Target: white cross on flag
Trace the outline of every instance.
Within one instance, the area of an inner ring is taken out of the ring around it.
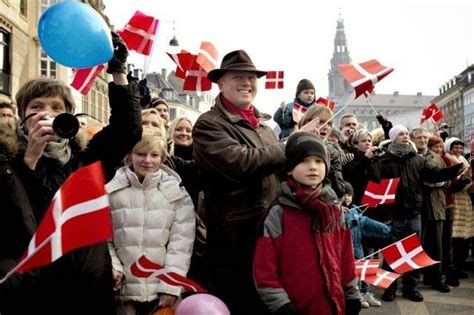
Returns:
[[[56,193],[40,224],[28,246],[27,250],[16,269],[22,272],[37,267],[49,264],[53,262],[69,251],[85,246],[105,241],[112,237],[112,226],[108,198],[104,186],[104,177],[101,162],[96,162],[73,172]]]
[[[137,10],[130,20],[125,26],[122,30],[118,30],[117,32],[124,41],[129,49],[134,50],[138,53],[146,55],[150,55],[153,43],[158,28],[159,20],[158,20],[151,16],[146,15],[143,13]]]
[[[391,272],[378,268],[378,269],[375,275],[371,275],[366,277],[364,281],[369,284],[370,284],[386,289],[396,280],[402,275],[395,273]]]
[[[207,291],[195,282],[175,272],[169,270],[161,265],[149,260],[146,256],[142,256],[130,266],[130,270],[133,275],[140,278],[157,278],[165,282],[170,285],[177,286],[182,286],[186,291],[190,291],[198,293],[203,293]]]
[[[383,257],[393,270],[402,274],[417,269],[423,268],[440,262],[431,259],[424,251],[421,245],[420,241],[415,233],[414,233],[409,236],[386,247],[381,250]]]
[[[441,120],[444,116],[443,114],[435,103],[430,104],[430,105],[423,109],[420,121],[420,124],[422,124],[428,120],[429,119],[435,124]]]
[[[191,66],[191,68],[186,71],[186,77],[184,81],[182,89],[188,91],[209,91],[212,87],[212,82],[208,79],[206,71],[196,62]]]
[[[268,71],[266,75],[265,89],[283,89],[284,87],[284,71]]]
[[[355,98],[356,98],[363,94],[368,95],[374,88],[375,84],[381,80],[394,70],[393,68],[389,68],[380,64],[377,60],[373,59],[359,64],[344,64],[338,65],[339,71],[347,81],[351,84],[354,89],[355,94]]]
[[[185,50],[181,50],[181,52],[177,54],[167,53],[169,57],[170,57],[177,66],[175,72],[175,76],[184,80],[186,78],[186,74],[187,72],[196,61],[197,56],[193,55],[189,52]]]
[[[70,85],[79,92],[83,95],[87,95],[93,85],[95,79],[101,72],[104,68],[104,65],[98,65],[91,68],[81,69],[77,69],[73,70],[73,80]]]
[[[332,101],[324,98],[323,97],[319,97],[316,101],[317,104],[322,106],[327,107],[332,111],[333,111],[335,106],[335,102]]]
[[[301,120],[308,109],[305,107],[297,103],[294,103],[293,106],[292,113],[293,121],[297,123]]]
[[[360,204],[367,204],[369,208],[374,208],[380,204],[391,204],[395,202],[396,192],[399,182],[400,178],[392,178],[390,179],[382,179],[379,184],[371,181],[368,182],[367,187],[362,200]]]
[[[356,275],[358,276],[360,280],[365,280],[367,276],[371,276],[376,275],[377,271],[378,270],[381,263],[381,259],[371,259],[369,260],[364,260],[356,261],[355,266]]]
[[[203,41],[201,44],[200,50],[198,55],[196,61],[207,73],[216,68],[218,63],[217,61],[218,57],[218,53],[216,48],[215,47],[212,43]]]

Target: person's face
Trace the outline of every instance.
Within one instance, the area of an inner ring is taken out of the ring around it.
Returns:
[[[348,194],[344,194],[342,198],[342,202],[346,205],[350,205],[352,203],[352,199],[353,199],[352,195]]]
[[[426,149],[428,144],[429,136],[427,132],[423,130],[419,131],[414,134],[414,141],[416,146],[418,150],[424,150]]]
[[[133,169],[139,180],[142,181],[148,173],[150,174],[158,171],[160,167],[162,159],[160,152],[156,151],[145,153],[131,153],[131,160]]]
[[[394,141],[395,144],[409,144],[409,138],[408,131],[401,131],[397,136]]]
[[[80,128],[84,128],[83,129],[87,128],[88,124],[87,118],[83,116],[80,116],[76,118],[78,119]]]
[[[454,145],[451,151],[453,155],[458,156],[462,155],[464,147],[463,145],[459,144],[455,145]]]
[[[158,112],[161,118],[162,118],[166,125],[167,125],[169,121],[169,117],[168,108],[166,105],[162,104],[158,104],[155,108]]]
[[[142,127],[145,128],[159,128],[160,126],[160,120],[161,118],[155,114],[152,114],[142,117]]]
[[[356,118],[354,117],[347,117],[342,120],[341,127],[340,125],[341,130],[350,128],[351,129],[355,131],[357,130],[358,126],[358,122]]]
[[[41,97],[35,98],[29,102],[26,108],[25,113],[25,117],[31,114],[35,113],[39,113],[46,112],[50,115],[54,117],[62,113],[66,112],[66,107],[63,98],[59,96],[50,96],[46,97]],[[32,122],[33,121],[31,118],[26,120],[25,124],[28,134],[32,130],[34,126]]]
[[[13,113],[13,111],[9,108],[0,108],[0,122],[3,122],[7,124],[12,128],[15,128],[15,119]]]
[[[338,144],[339,140],[339,138],[338,137],[334,135],[330,135],[328,138],[328,140],[334,144]]]
[[[312,103],[314,102],[315,94],[315,90],[311,89],[307,89],[300,92],[297,97],[306,103]]]
[[[177,144],[183,146],[190,146],[192,143],[192,126],[190,122],[185,119],[183,119],[178,122],[174,131],[173,137],[173,141]]]
[[[291,175],[298,182],[308,186],[315,187],[321,183],[324,180],[326,173],[324,160],[318,156],[314,155],[310,156],[306,157],[303,161],[296,165],[294,169],[287,174]]]
[[[356,149],[357,147],[358,151],[363,152],[365,153],[372,145],[372,139],[371,137],[367,137],[363,139],[356,144]]]
[[[241,108],[246,109],[250,106],[255,98],[257,91],[257,78],[256,74],[252,72],[234,71],[229,71],[220,78],[218,82],[219,89],[223,96],[228,100],[237,106]]]
[[[435,153],[439,155],[441,155],[443,151],[443,148],[444,146],[442,142],[441,143],[434,145],[431,147],[431,150]]]

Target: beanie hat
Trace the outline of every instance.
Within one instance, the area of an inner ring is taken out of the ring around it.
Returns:
[[[313,84],[310,80],[306,79],[303,79],[298,83],[296,92],[295,97],[298,97],[298,94],[303,91],[305,90],[312,89],[315,91],[315,88]]]
[[[441,143],[443,143],[443,141],[440,137],[433,135],[429,138],[428,143],[428,147],[430,148]]]
[[[462,142],[459,138],[453,137],[449,138],[448,138],[445,143],[445,152],[447,152],[451,151],[454,146],[459,144],[464,146],[464,142]]]
[[[161,98],[153,97],[151,101],[151,107],[154,108],[161,104],[165,105],[168,109],[169,107],[169,106],[167,102],[165,102],[167,101]]]
[[[392,142],[394,141],[399,134],[400,132],[404,131],[408,132],[408,129],[404,126],[399,124],[392,127],[389,132],[389,137]]]
[[[340,136],[340,131],[335,128],[333,128],[330,134],[330,136],[333,136],[338,138],[339,140]]]
[[[350,183],[346,181],[344,184],[344,194],[348,194],[349,195],[354,196],[354,193],[353,188],[351,184],[352,183]]]
[[[327,177],[329,170],[329,163],[328,154],[326,148],[324,144],[315,134],[306,132],[296,132],[289,137],[287,141],[285,149],[286,163],[286,168],[289,172],[292,170],[307,157],[311,155],[315,155],[321,158],[325,162],[326,172]]]

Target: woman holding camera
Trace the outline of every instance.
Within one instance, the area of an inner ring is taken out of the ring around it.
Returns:
[[[9,231],[1,231],[20,249],[6,258],[18,260],[43,217],[54,195],[69,175],[79,168],[98,160],[102,161],[106,177],[111,178],[125,156],[140,138],[142,130],[138,85],[134,82],[128,82],[125,73],[125,65],[128,52],[124,42],[114,33],[113,40],[115,48],[114,57],[109,61],[108,72],[112,73],[114,82],[109,84],[109,95],[111,110],[110,124],[95,135],[87,145],[80,146],[77,137],[68,139],[59,137],[52,127],[52,122],[60,113],[74,113],[74,102],[69,88],[63,83],[55,79],[43,78],[31,80],[22,86],[16,96],[19,117],[22,123],[18,139],[22,147],[12,162],[10,173],[16,174],[21,181],[15,183],[17,190],[24,193],[4,196],[2,191],[2,198],[11,198],[18,207],[9,209],[2,208],[0,220],[10,211],[10,222],[6,225]],[[12,313],[21,314],[33,311],[42,313],[115,314],[111,259],[105,242],[78,249],[64,255],[48,266],[35,270],[37,274],[29,284],[30,294],[21,296],[17,301],[0,299],[0,310],[7,302],[14,306]],[[0,292],[8,293],[25,286],[20,278],[18,282],[0,287]],[[25,213],[14,213],[19,209],[31,209]],[[33,224],[33,228],[26,229],[26,223]],[[9,181],[9,177],[2,177],[1,181]],[[67,305],[67,309],[61,309],[58,305]],[[4,254],[2,247],[0,253]],[[0,270],[3,274],[6,270]]]

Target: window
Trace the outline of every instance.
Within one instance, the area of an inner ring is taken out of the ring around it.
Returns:
[[[43,77],[47,77],[56,78],[56,62],[49,58],[42,48],[40,51],[40,76]]]
[[[0,92],[5,94],[10,95],[10,83],[11,74],[10,51],[10,33],[0,27]]]
[[[26,17],[27,15],[27,0],[20,0],[20,11],[21,15],[22,15]]]
[[[48,8],[52,5],[56,4],[57,3],[61,2],[61,0],[41,0],[40,9],[41,10],[40,13],[42,14]],[[27,2],[26,0],[25,2]]]
[[[170,121],[173,121],[176,117],[176,108],[170,108],[169,111]]]

